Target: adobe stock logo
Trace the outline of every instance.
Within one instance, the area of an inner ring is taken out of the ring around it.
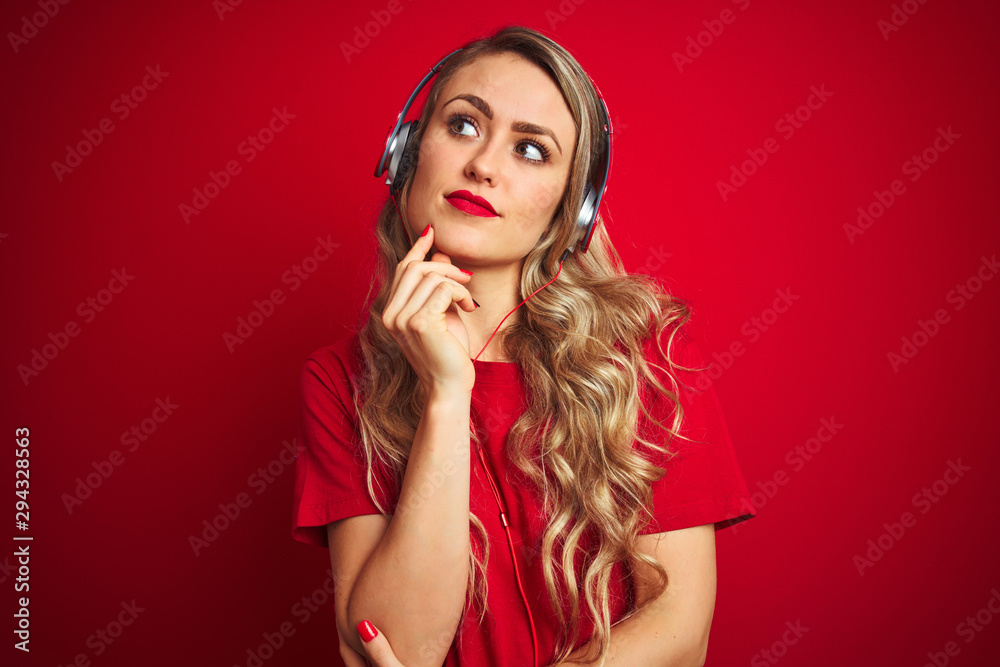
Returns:
[[[372,40],[379,36],[383,30],[390,24],[394,16],[400,14],[404,8],[400,0],[390,0],[384,9],[370,10],[370,15],[373,19],[366,22],[363,26],[355,24],[352,42],[341,41],[339,45],[347,63],[350,64],[353,57],[360,55],[361,51],[371,44]]]
[[[239,161],[231,158],[220,172],[208,171],[208,179],[202,188],[192,188],[193,197],[190,205],[182,201],[178,206],[178,210],[185,224],[189,224],[193,216],[199,215],[231,183],[233,178],[241,173],[243,168]],[[288,127],[290,120],[297,118],[296,114],[289,113],[286,105],[280,110],[276,107],[272,107],[272,114],[266,125],[260,128],[256,133],[249,135],[237,145],[236,152],[244,158],[246,163],[250,163],[275,140],[276,135]]]
[[[908,529],[912,529],[916,524],[918,516],[907,510],[901,514],[898,520],[892,523],[884,522],[882,527],[886,530],[875,538],[867,540],[867,549],[861,554],[856,554],[852,561],[861,577],[904,537]],[[912,496],[911,503],[923,515],[927,514],[935,504],[940,502],[953,486],[958,483],[971,468],[961,463],[961,457],[954,461],[948,460],[947,465],[941,477],[928,486],[924,487]]]
[[[111,451],[105,459],[91,462],[92,472],[88,472],[85,477],[75,477],[76,484],[71,493],[63,493],[61,498],[68,514],[72,515],[75,508],[83,505],[84,501],[90,498],[98,488],[114,474],[115,470],[125,462],[125,454],[116,449]],[[132,425],[129,430],[123,431],[120,437],[122,445],[128,445],[127,453],[133,453],[158,430],[159,426],[165,422],[180,406],[167,397],[163,399],[157,398],[151,412],[136,425]]]
[[[898,352],[892,351],[887,353],[888,362],[895,373],[899,372],[900,368],[915,358],[919,351],[929,344],[932,338],[938,334],[943,326],[951,321],[951,315],[946,308],[938,308],[928,320],[918,319],[917,327],[910,336],[901,336],[901,346]],[[961,310],[984,288],[985,284],[993,279],[1000,270],[1000,266],[995,253],[989,258],[982,255],[978,269],[963,282],[958,284],[945,295],[946,303],[953,304],[955,312]]]
[[[276,311],[277,307],[287,302],[287,296],[281,288],[274,288],[263,301],[255,299],[252,308],[247,315],[236,318],[236,325],[233,332],[223,331],[222,339],[231,354],[251,337]],[[334,251],[341,244],[332,242],[330,234],[326,238],[316,237],[317,244],[309,255],[282,273],[281,278],[282,283],[290,286],[289,292],[295,292],[320,268],[321,264],[329,259]]]
[[[583,4],[586,0],[561,0],[555,10],[549,9],[545,11],[544,15],[548,22],[551,30],[555,31],[558,24],[567,20],[569,16],[573,14],[578,6]]]
[[[73,338],[81,334],[82,328],[76,321],[71,319],[59,330],[54,333],[50,331],[47,336],[50,342],[43,343],[40,348],[36,347],[31,350],[30,365],[22,363],[17,366],[18,373],[25,386],[35,377],[48,367],[50,362],[54,360],[66,349]],[[76,312],[83,320],[84,325],[94,321],[99,313],[112,303],[116,295],[120,294],[135,277],[127,272],[125,266],[120,270],[111,270],[112,277],[106,289],[101,289],[94,295],[88,297],[77,305]]]
[[[856,238],[872,227],[894,204],[896,200],[907,192],[907,185],[900,179],[894,179],[885,191],[873,190],[874,200],[865,206],[858,206],[856,223],[844,223],[843,228],[849,242],[853,245]],[[918,154],[914,154],[901,165],[902,174],[909,177],[911,183],[916,182],[939,159],[940,155],[949,150],[961,136],[953,131],[949,124],[946,131],[943,127],[937,127],[937,135],[926,148]]]
[[[971,643],[979,633],[983,632],[992,621],[996,615],[1000,615],[1000,591],[995,587],[990,590],[990,596],[982,607],[973,615],[967,615],[965,619],[958,623],[955,629],[955,633],[964,639],[965,644]],[[922,667],[945,667],[951,663],[950,658],[958,656],[962,648],[954,641],[947,641],[941,652],[927,652],[928,659]]]
[[[121,611],[117,611],[114,618],[88,636],[85,642],[86,647],[92,650],[94,657],[101,656],[124,634],[126,628],[132,625],[136,620],[146,609],[137,605],[137,601],[133,598],[130,603],[125,601],[120,602]],[[67,667],[86,667],[92,664],[87,652],[82,651],[67,663]],[[61,663],[56,667],[63,667]]]
[[[753,316],[743,323],[740,330],[750,344],[756,343],[778,320],[781,314],[787,313],[793,304],[800,299],[800,295],[792,293],[790,288],[774,290],[776,295],[771,307],[767,307],[757,316]],[[712,358],[705,370],[697,375],[694,384],[694,389],[698,391],[706,391],[727,371],[735,365],[735,360],[742,356],[749,347],[739,340],[735,340],[721,353],[713,351]]]
[[[792,469],[792,473],[798,473],[821,452],[825,445],[829,444],[844,427],[834,415],[828,418],[821,418],[815,435],[806,439],[803,444],[797,445],[787,451],[783,459]],[[757,513],[780,492],[780,487],[786,486],[791,480],[790,474],[783,468],[778,468],[770,478],[756,483],[757,490],[752,492],[749,498],[743,500],[740,514]],[[735,534],[744,524],[733,525],[731,531]]]
[[[751,148],[746,150],[748,158],[737,164],[731,164],[730,174],[727,180],[718,180],[716,186],[723,202],[727,202],[730,196],[735,193],[768,161],[770,156],[778,151],[781,147],[777,139],[770,137],[763,142],[762,148]],[[785,114],[774,123],[774,129],[786,140],[790,139],[812,118],[814,113],[823,107],[833,93],[827,90],[824,84],[810,86],[810,94],[804,103],[800,105],[793,111]]]
[[[292,621],[285,620],[274,631],[261,633],[262,641],[246,649],[245,654],[246,658],[239,664],[234,663],[234,667],[261,667],[269,660],[275,657],[277,653],[290,638],[295,635],[297,628]],[[300,627],[304,625],[333,600],[336,588],[345,585],[333,575],[332,568],[327,568],[326,577],[318,587],[293,604],[289,613],[298,621]]]
[[[879,19],[876,24],[883,37],[884,41],[888,41],[890,34],[899,30],[919,9],[927,0],[904,0],[901,7],[899,4],[893,4],[891,13],[888,21],[884,19]]]
[[[241,491],[229,502],[224,501],[217,505],[219,512],[210,518],[202,521],[197,533],[189,534],[188,543],[196,558],[213,543],[246,512],[243,512],[252,505],[254,497],[245,491]],[[298,446],[296,437],[289,441],[284,439],[278,454],[264,466],[261,466],[247,477],[247,486],[254,490],[256,496],[262,495],[286,470],[293,469],[297,454]]]
[[[243,0],[213,0],[212,5],[220,21],[224,21],[227,13],[234,12],[236,8],[242,4]]]
[[[696,59],[722,35],[726,25],[730,25],[735,22],[737,15],[733,10],[726,8],[721,11],[718,19],[703,20],[702,25],[706,28],[693,36],[688,35],[684,52],[674,51],[671,56],[679,72],[683,73],[684,66],[691,64]],[[750,6],[750,0],[732,0],[733,3],[738,5],[741,11],[745,11]]]
[[[781,639],[775,641],[767,648],[760,651],[752,657],[750,661],[751,667],[767,667],[775,664],[788,653],[790,647],[796,645],[810,629],[802,625],[801,620],[797,620],[794,624],[790,621],[786,621],[785,625],[786,629],[783,633]]]
[[[96,128],[82,130],[83,139],[72,145],[66,144],[64,162],[54,161],[50,164],[57,179],[61,184],[65,176],[81,165],[84,158],[92,154],[97,146],[101,144],[106,136],[113,132],[116,128],[110,117],[104,117],[97,124]],[[117,116],[119,121],[124,121],[139,104],[147,99],[149,93],[156,89],[170,73],[162,71],[158,63],[155,68],[146,65],[146,74],[139,83],[117,97],[110,104],[110,111]]]
[[[16,55],[22,46],[27,44],[30,39],[38,35],[38,31],[48,24],[49,20],[57,15],[60,10],[60,5],[67,5],[71,0],[39,0],[37,4],[42,10],[34,13],[29,20],[28,16],[22,16],[21,28],[18,33],[8,32],[7,37]]]
[[[672,257],[673,253],[665,251],[661,243],[658,247],[648,246],[648,254],[643,265],[633,271],[633,273],[649,275],[654,275],[662,269],[666,260]]]

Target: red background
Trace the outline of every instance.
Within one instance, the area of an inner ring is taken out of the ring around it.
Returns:
[[[387,3],[243,2],[221,16],[209,1],[195,3],[71,2],[17,48],[2,46],[3,96],[2,350],[3,432],[31,427],[30,530],[13,528],[14,495],[4,491],[5,539],[30,533],[30,659],[13,649],[14,545],[0,555],[4,664],[67,665],[82,653],[96,665],[172,664],[239,665],[284,623],[295,630],[265,665],[329,665],[337,661],[331,601],[305,620],[295,606],[323,586],[328,554],[289,538],[293,468],[280,462],[283,443],[298,437],[297,374],[308,354],[354,327],[370,273],[373,215],[387,188],[371,175],[388,128],[420,76],[449,50],[509,22],[538,28],[568,48],[598,82],[612,112],[616,143],[608,205],[609,228],[630,270],[650,270],[694,303],[698,338],[707,357],[716,354],[715,383],[759,517],[718,534],[719,589],[708,665],[923,665],[936,653],[938,664],[985,665],[1000,654],[1000,624],[986,604],[1000,585],[997,552],[997,332],[1000,279],[976,283],[976,271],[998,252],[997,7],[987,2],[907,2],[907,22],[884,36],[877,22],[891,20],[892,2],[692,2],[682,7],[600,1],[477,5],[403,0],[399,14],[385,14]],[[177,208],[233,159],[242,171],[187,225]],[[108,117],[116,128],[60,182],[51,165]],[[287,298],[232,352],[222,337],[276,288]],[[198,556],[188,541],[242,492],[252,501]],[[62,498],[117,449],[125,460],[70,514]],[[853,243],[844,229],[898,178],[907,189]],[[771,137],[779,148],[724,202],[717,185]],[[267,125],[275,107],[296,117],[249,163],[238,144]],[[340,247],[294,290],[281,278],[329,235]],[[24,383],[18,370],[72,321],[81,328],[43,369]],[[124,120],[110,106],[158,65],[168,74]],[[132,452],[119,439],[167,398],[178,407]],[[913,182],[903,164],[932,145],[940,127],[960,136]],[[97,296],[122,267],[135,278],[88,322],[77,304]],[[889,358],[940,308],[946,320],[895,370]],[[133,600],[143,610],[112,644],[87,642]],[[812,85],[831,93],[791,135],[775,124],[808,102]],[[16,0],[0,12],[3,33],[22,31],[22,18],[41,11],[35,1]],[[817,435],[824,418],[842,425],[832,439],[799,465],[793,452]],[[374,18],[391,18],[348,62],[341,47]],[[888,549],[861,574],[856,561],[880,539]],[[679,70],[674,57],[700,35],[705,47]],[[882,534],[908,510],[916,520],[899,538]],[[797,298],[783,315],[766,311],[786,288]],[[977,293],[960,308],[948,292],[969,281]],[[15,455],[7,450],[2,485],[13,490]],[[277,474],[265,485],[250,478],[271,463]],[[970,469],[943,482],[951,460]],[[958,626],[980,611],[980,631]],[[808,628],[804,635],[785,634],[786,622]],[[733,342],[743,343],[741,356],[723,358]],[[927,486],[936,501],[913,500]],[[713,24],[728,7],[733,22]]]

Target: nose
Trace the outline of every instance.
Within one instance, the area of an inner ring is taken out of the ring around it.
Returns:
[[[500,153],[501,149],[500,142],[495,138],[483,143],[470,158],[465,169],[466,176],[478,182],[485,182],[491,186],[496,184],[496,180],[500,175]]]

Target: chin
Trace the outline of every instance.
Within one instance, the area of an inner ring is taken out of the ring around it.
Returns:
[[[474,262],[482,259],[482,244],[477,244],[471,239],[449,239],[447,234],[442,234],[442,238],[436,237],[434,245],[437,250],[447,255],[454,260]]]

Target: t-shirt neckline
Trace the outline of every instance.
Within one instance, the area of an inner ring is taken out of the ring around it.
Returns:
[[[515,362],[509,362],[477,360],[473,362],[476,374],[476,383],[484,382],[495,383],[507,383],[519,380],[520,376],[520,366]]]

